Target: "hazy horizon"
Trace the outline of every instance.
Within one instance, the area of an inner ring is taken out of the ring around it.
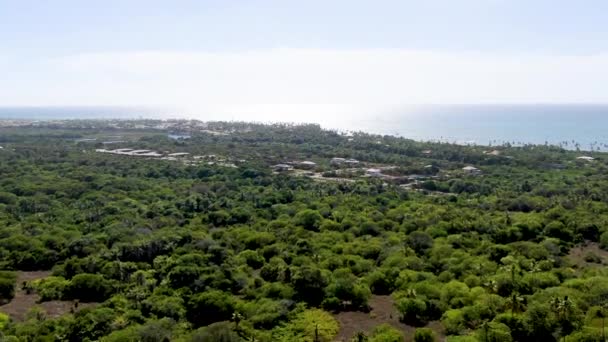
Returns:
[[[0,106],[90,106],[171,108],[192,115],[252,121],[316,121],[374,117],[420,103],[435,105],[464,104],[576,103],[581,104],[608,103],[604,85],[608,83],[608,25],[601,14],[608,10],[608,3],[594,0],[581,4],[559,4],[546,0],[532,2],[520,0],[406,1],[311,1],[304,3],[277,1],[145,1],[141,0],[92,2],[60,0],[46,3],[28,1],[0,2],[0,74]]]

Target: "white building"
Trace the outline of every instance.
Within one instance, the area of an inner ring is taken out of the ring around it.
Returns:
[[[371,177],[382,177],[382,173],[380,169],[375,168],[371,168],[366,170],[366,174]]]
[[[595,160],[595,158],[588,156],[580,156],[575,159],[587,161],[591,161]]]
[[[481,174],[482,171],[479,169],[475,167],[471,166],[466,166],[461,169],[463,170],[465,174],[476,175]]]
[[[330,164],[333,165],[340,165],[342,164],[347,160],[344,158],[335,157],[331,159]]]
[[[276,164],[278,165],[274,165],[273,168],[275,171],[280,172],[289,171],[293,169],[294,168],[290,165],[286,164]]]
[[[355,159],[349,158],[348,159],[346,158],[335,157],[331,159],[330,164],[333,165],[341,165],[345,164],[350,166],[359,164],[359,161]]]
[[[315,168],[317,164],[315,162],[309,161],[303,161],[298,163],[298,165],[302,168],[310,169]]]

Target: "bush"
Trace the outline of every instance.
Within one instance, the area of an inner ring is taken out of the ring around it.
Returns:
[[[5,301],[9,301],[13,298],[15,294],[16,278],[16,273],[7,271],[0,271],[0,300]]]
[[[602,330],[594,328],[586,328],[581,331],[579,331],[568,336],[565,340],[572,342],[604,342],[604,339],[602,337]]]
[[[233,312],[235,304],[232,296],[221,291],[214,290],[195,295],[188,304],[187,312],[188,318],[195,326],[202,326],[217,322],[230,320]]]
[[[167,317],[175,320],[179,320],[181,318],[185,315],[185,310],[183,304],[183,299],[179,297],[173,296],[158,295],[154,295],[142,302],[142,311],[144,314],[149,313],[156,315],[159,318]]]
[[[319,212],[315,210],[307,209],[300,212],[295,215],[295,223],[303,227],[308,230],[318,231],[323,218]]]
[[[449,310],[445,312],[441,320],[447,332],[445,333],[455,335],[462,333],[465,329],[465,320],[463,311],[458,309],[452,309],[454,310]]]
[[[194,332],[190,341],[193,342],[241,342],[243,341],[239,336],[233,329],[233,324],[229,322],[217,322],[203,328],[201,328]]]
[[[420,231],[415,231],[410,233],[407,239],[407,243],[409,247],[413,249],[417,254],[424,254],[424,252],[433,246],[433,239],[428,233]]]
[[[508,342],[513,341],[509,327],[504,324],[500,323],[491,322],[484,325],[477,331],[478,340],[483,341]]]
[[[264,264],[264,258],[255,251],[251,250],[243,250],[238,256],[239,258],[243,260],[246,264],[254,269],[258,269],[262,267]]]
[[[605,250],[608,250],[608,231],[605,231],[605,232],[601,234],[600,239],[600,247]]]
[[[145,342],[167,342],[171,341],[172,335],[172,329],[176,322],[168,318],[158,320],[154,321],[149,321],[139,329],[138,333],[139,337],[138,341]]]
[[[435,335],[433,331],[431,329],[427,328],[419,328],[415,330],[414,338],[414,342],[432,342],[436,341]]]
[[[427,309],[427,306],[424,300],[417,298],[403,298],[398,300],[396,304],[397,308],[401,315],[401,320],[406,323],[414,325],[418,325],[424,322],[424,315]]]
[[[106,300],[112,292],[112,286],[109,281],[104,278],[103,276],[94,274],[85,274],[78,274],[72,278],[66,290],[66,297],[69,299],[78,299],[84,302],[100,302]]]
[[[34,286],[42,301],[59,300],[63,298],[67,287],[70,285],[70,281],[67,280],[62,277],[55,277],[51,276],[40,280],[35,282]]]
[[[334,319],[332,315],[322,310],[316,309],[310,309],[300,313],[292,320],[281,327],[277,328],[273,331],[273,342],[291,342],[295,341],[308,342],[315,342],[315,335],[318,342],[329,342],[333,341],[339,330],[338,322]]]
[[[10,321],[10,316],[7,314],[0,312],[0,329],[4,329]]]
[[[383,324],[375,328],[368,341],[371,342],[403,342],[404,338],[403,334],[398,330],[388,324]]]

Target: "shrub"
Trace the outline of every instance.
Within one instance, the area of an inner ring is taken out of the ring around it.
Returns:
[[[424,319],[424,313],[426,312],[427,308],[425,301],[421,299],[417,298],[403,298],[398,301],[396,305],[398,310],[401,314],[401,320],[409,324],[417,325],[423,323]]]
[[[16,280],[16,276],[15,272],[1,271],[0,274],[0,300],[5,301],[10,301],[14,297],[15,293]]]
[[[100,302],[106,300],[112,292],[112,286],[109,281],[104,278],[103,276],[94,274],[85,274],[78,274],[72,278],[66,290],[66,297],[69,299],[78,299],[84,302]]]
[[[318,231],[322,220],[323,219],[320,213],[315,210],[307,209],[300,212],[295,215],[295,223],[309,230]]]
[[[297,314],[295,318],[281,327],[277,328],[273,331],[273,337],[272,341],[279,342],[290,342],[294,341],[309,342],[315,342],[315,338],[317,342],[328,342],[333,341],[339,330],[338,322],[334,319],[332,315],[322,310],[316,309],[310,309]]]
[[[446,330],[446,333],[456,335],[460,333],[465,330],[465,320],[463,311],[458,309],[452,309],[454,310],[449,310],[445,312],[441,320]]]
[[[419,328],[415,330],[414,338],[414,342],[432,342],[436,341],[435,335],[433,331],[431,329],[427,328]]]
[[[217,322],[203,328],[201,328],[195,331],[190,341],[193,342],[239,342],[243,341],[239,336],[233,329],[233,324],[229,322]]]
[[[214,290],[195,295],[188,304],[187,314],[190,321],[196,326],[202,326],[221,321],[226,321],[230,319],[234,310],[235,303],[232,296],[221,291]]]
[[[403,334],[398,330],[388,324],[383,324],[376,327],[373,332],[369,338],[369,342],[403,342],[404,338]]]
[[[51,276],[40,280],[34,283],[34,286],[42,301],[59,300],[63,298],[67,287],[70,285],[70,281],[67,280],[62,277],[55,277]]]

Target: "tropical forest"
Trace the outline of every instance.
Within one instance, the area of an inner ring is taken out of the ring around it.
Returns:
[[[488,146],[416,141],[394,136],[327,130],[313,124],[141,120],[4,121],[0,127],[0,334],[2,341],[207,342],[416,342],[605,341],[608,300],[608,155],[597,151],[583,151],[573,143],[568,146],[506,144]]]

